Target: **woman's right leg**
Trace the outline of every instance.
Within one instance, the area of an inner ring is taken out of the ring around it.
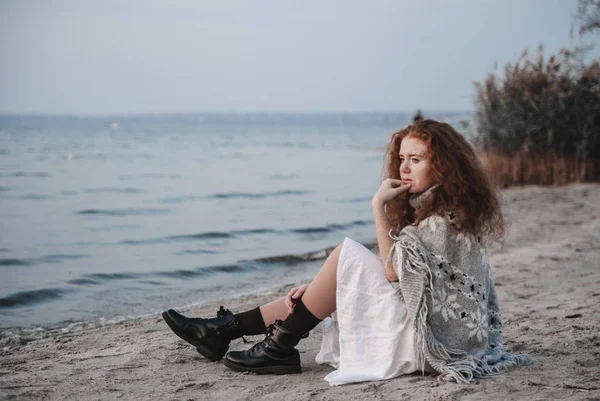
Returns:
[[[265,327],[267,327],[272,324],[277,320],[285,320],[289,315],[285,301],[285,297],[281,297],[276,300],[264,305],[260,306],[260,310]]]
[[[312,281],[301,299],[308,310],[316,317],[321,320],[331,315],[336,309],[337,272],[341,251],[344,244],[339,244],[328,257],[319,272]]]
[[[320,270],[311,282],[308,288],[301,298],[302,301],[308,310],[317,318],[321,320],[330,315],[336,310],[336,287],[337,267],[342,246],[342,243],[333,250],[324,263]],[[287,307],[285,303],[285,297],[283,297],[264,305],[260,306],[260,311],[262,315],[266,328],[277,320],[285,320],[289,315]]]

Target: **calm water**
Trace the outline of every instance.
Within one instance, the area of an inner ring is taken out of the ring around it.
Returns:
[[[337,245],[346,235],[363,242],[375,241],[370,205],[371,196],[379,186],[382,164],[382,150],[393,131],[406,125],[411,117],[401,114],[292,115],[258,114],[254,115],[195,115],[87,118],[0,116],[0,327],[35,327],[94,320],[116,319],[158,312],[166,307],[183,306],[307,279],[319,268],[320,261],[291,261],[277,256],[301,255]],[[446,114],[444,118],[454,122],[464,117]]]

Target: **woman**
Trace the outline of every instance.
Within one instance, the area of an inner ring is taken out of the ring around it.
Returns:
[[[486,244],[502,239],[504,227],[499,204],[485,172],[468,142],[448,124],[427,119],[417,121],[392,136],[386,155],[386,176],[372,200],[379,249],[385,263],[361,245],[348,238],[333,251],[310,284],[293,288],[286,297],[239,314],[221,308],[214,319],[188,318],[172,310],[162,313],[165,321],[178,336],[195,346],[200,353],[212,361],[225,359],[224,364],[231,369],[262,374],[284,374],[301,372],[300,357],[294,346],[325,318],[323,344],[316,361],[330,364],[338,369],[325,377],[332,384],[386,379],[420,370],[439,373],[444,378],[464,383],[499,372],[510,366],[529,362],[529,357],[503,353],[501,325],[498,304],[487,258]],[[266,333],[266,338],[246,351],[227,352],[230,341],[245,335]]]

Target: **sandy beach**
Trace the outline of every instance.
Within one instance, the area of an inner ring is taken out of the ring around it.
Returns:
[[[470,385],[442,382],[433,377],[416,374],[385,381],[331,387],[322,379],[332,368],[316,364],[314,360],[320,345],[321,331],[319,326],[299,346],[304,372],[298,375],[284,376],[260,376],[233,372],[220,363],[210,362],[199,355],[195,349],[174,335],[158,315],[76,333],[60,334],[0,351],[0,400],[110,400],[114,399],[193,400],[417,400],[510,400],[514,399],[553,400],[559,399],[600,400],[600,206],[600,184],[574,184],[564,187],[551,188],[535,187],[515,188],[502,191],[503,207],[509,227],[505,246],[491,249],[491,263],[501,304],[506,351],[532,354],[535,363],[492,378],[478,381]],[[282,283],[281,287],[266,294],[244,296],[234,299],[222,299],[184,312],[192,315],[211,316],[221,304],[235,312],[255,307],[285,293],[294,283]],[[231,349],[244,349],[263,337],[255,336],[233,342]]]

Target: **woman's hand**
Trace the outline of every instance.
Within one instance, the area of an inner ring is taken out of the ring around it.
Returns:
[[[310,285],[306,284],[296,287],[292,288],[288,294],[287,295],[285,301],[285,303],[288,309],[288,314],[293,314],[294,312],[294,308],[297,300],[300,299],[308,287]]]
[[[375,207],[381,207],[387,202],[393,199],[399,195],[409,190],[411,186],[411,184],[402,185],[402,180],[389,178],[382,182],[380,187],[375,194],[372,200],[372,205]]]

